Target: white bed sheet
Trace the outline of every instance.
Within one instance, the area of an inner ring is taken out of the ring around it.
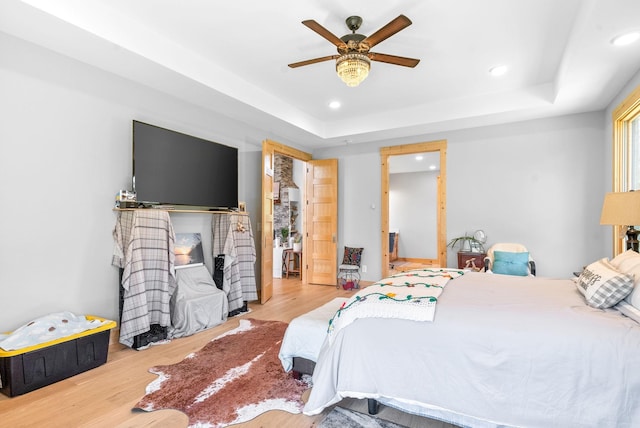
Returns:
[[[573,281],[467,273],[448,284],[438,302],[434,323],[374,318],[358,320],[337,334],[331,346],[325,341],[318,358],[313,377],[313,388],[303,413],[313,415],[345,397],[373,398],[410,412],[434,417],[462,426],[485,427],[510,426],[543,427],[634,427],[640,419],[640,325],[615,310],[600,310],[588,307]]]
[[[349,298],[334,298],[333,300],[315,309],[292,320],[286,330],[279,354],[279,357],[286,372],[290,371],[293,367],[293,357],[301,357],[316,362],[322,345],[327,335],[327,331],[330,320],[341,306]]]

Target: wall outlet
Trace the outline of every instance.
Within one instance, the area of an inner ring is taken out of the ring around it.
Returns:
[[[366,265],[362,265],[362,272],[365,273],[367,272],[367,267]]]

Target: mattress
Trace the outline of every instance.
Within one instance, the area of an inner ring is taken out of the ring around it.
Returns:
[[[335,314],[342,304],[348,300],[347,298],[336,298],[319,307],[292,320],[289,325],[285,333],[279,354],[284,370],[287,372],[293,370],[293,358],[297,357],[316,362],[319,352],[327,334],[327,329],[329,325],[329,321]]]

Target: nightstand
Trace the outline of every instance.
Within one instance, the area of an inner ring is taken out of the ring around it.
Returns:
[[[468,252],[461,251],[457,253],[458,255],[458,269],[462,269],[469,268],[476,270],[484,270],[484,258],[486,257],[486,253]]]

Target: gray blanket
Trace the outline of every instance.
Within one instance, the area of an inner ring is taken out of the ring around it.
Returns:
[[[226,294],[217,288],[210,273],[205,266],[194,266],[180,269],[176,271],[177,287],[170,300],[172,326],[169,330],[169,337],[174,338],[187,336],[222,323],[227,319],[228,305]]]

